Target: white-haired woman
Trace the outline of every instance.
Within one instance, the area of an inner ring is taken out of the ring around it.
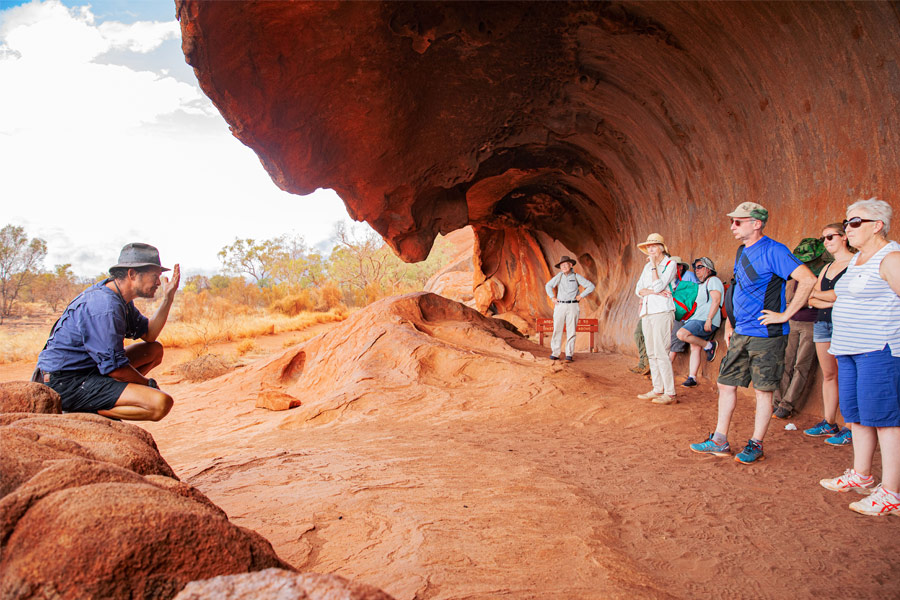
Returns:
[[[823,228],[821,239],[825,248],[835,259],[819,272],[817,283],[808,301],[810,305],[818,309],[817,319],[814,326],[813,337],[819,362],[823,375],[822,391],[823,403],[823,420],[812,428],[804,430],[804,434],[814,437],[827,437],[825,443],[835,446],[849,445],[852,441],[852,433],[849,427],[838,428],[836,421],[838,406],[838,370],[836,357],[829,353],[833,329],[832,318],[832,308],[836,299],[834,287],[844,274],[855,251],[848,243],[844,227],[841,223],[830,223]]]
[[[839,403],[845,422],[852,423],[853,467],[839,477],[821,480],[820,484],[828,490],[871,493],[865,498],[850,504],[851,510],[868,515],[900,514],[900,244],[887,238],[892,214],[890,204],[873,198],[854,203],[847,209],[847,219],[843,223],[849,243],[860,251],[850,260],[846,272],[835,286],[836,299],[832,315],[833,329],[830,353],[836,356],[838,365]],[[881,446],[882,482],[875,487],[871,470],[876,442]]]
[[[638,399],[648,399],[657,404],[671,404],[676,403],[673,373],[669,355],[671,332],[674,321],[675,306],[671,293],[672,285],[675,279],[677,267],[676,262],[669,258],[663,237],[659,234],[655,233],[649,235],[646,241],[638,244],[639,249],[647,255],[647,262],[635,287],[635,294],[641,298],[640,316],[645,340],[653,387],[650,392],[639,395]]]

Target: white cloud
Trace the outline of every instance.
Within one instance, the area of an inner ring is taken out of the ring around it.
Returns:
[[[0,12],[0,164],[0,200],[4,221],[26,226],[30,235],[43,237],[49,245],[48,265],[73,261],[75,272],[90,276],[109,266],[124,243],[141,240],[158,245],[166,262],[180,261],[187,270],[215,270],[217,251],[238,237],[266,238],[294,231],[313,245],[330,236],[334,222],[348,217],[341,201],[332,191],[307,199],[284,193],[274,185],[253,153],[230,135],[225,122],[197,86],[167,76],[168,65],[162,64],[137,70],[120,64],[102,64],[99,60],[110,51],[147,53],[178,34],[177,22],[97,23],[88,6],[71,9],[54,0],[31,3]]]

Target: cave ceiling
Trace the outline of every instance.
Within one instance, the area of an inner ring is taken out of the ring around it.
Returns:
[[[900,4],[893,2],[474,2],[220,2],[181,0],[176,3],[187,61],[239,140],[254,150],[275,183],[284,190],[303,195],[322,187],[337,190],[353,219],[367,221],[406,261],[426,258],[435,236],[472,224],[475,231],[475,286],[495,282],[492,309],[531,318],[551,312],[542,287],[562,253],[578,257],[580,271],[600,284],[586,310],[607,324],[601,343],[614,346],[627,340],[637,308],[631,291],[644,258],[634,246],[654,230],[664,235],[674,252],[686,258],[709,255],[729,273],[735,246],[724,215],[741,201],[757,201],[771,209],[770,235],[790,245],[843,217],[844,206],[860,197],[878,196],[892,202],[900,180]]]

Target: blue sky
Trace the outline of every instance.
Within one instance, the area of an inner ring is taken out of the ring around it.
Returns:
[[[298,197],[277,189],[253,152],[232,137],[225,122],[201,91],[180,49],[180,34],[172,0],[106,0],[97,2],[0,0],[0,204],[0,226],[12,223],[47,241],[49,252],[45,267],[68,262],[79,275],[93,276],[114,263],[122,244],[140,240],[159,246],[164,263],[180,262],[185,273],[212,273],[218,269],[217,252],[237,237],[263,239],[285,234],[302,235],[308,244],[327,247],[336,222],[349,219],[342,202],[331,190],[320,190],[308,197]]]

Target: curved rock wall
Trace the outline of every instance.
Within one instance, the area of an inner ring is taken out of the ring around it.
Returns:
[[[331,186],[342,196],[352,217],[369,222],[407,261],[424,259],[435,236],[472,224],[476,233],[476,298],[499,312],[512,311],[528,319],[551,312],[541,288],[562,253],[578,257],[582,273],[602,284],[583,310],[602,319],[601,345],[629,345],[636,302],[630,292],[643,258],[633,244],[657,230],[683,258],[710,255],[727,275],[736,246],[723,215],[740,202],[754,199],[771,209],[769,234],[790,246],[840,217],[849,201],[875,195],[892,202],[900,180],[900,10],[896,3],[571,3],[209,2],[177,1],[185,54],[200,82],[242,142],[253,148],[278,186],[296,194]]]

